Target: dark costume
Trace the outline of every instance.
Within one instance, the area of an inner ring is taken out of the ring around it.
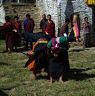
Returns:
[[[13,35],[13,31],[11,30],[13,30],[13,26],[11,22],[10,21],[6,22],[3,26],[3,28],[2,28],[5,33],[5,37],[6,47],[6,51],[8,51],[8,48],[11,52],[13,48],[14,39]]]
[[[45,39],[42,38],[38,40],[33,46],[33,48],[31,52],[27,54],[30,56],[30,57],[28,61],[26,62],[25,67],[29,66],[29,65],[32,61],[33,63],[35,59],[35,64],[34,68],[30,69],[32,71],[36,73],[37,72],[41,71],[42,68],[45,68],[45,72],[47,69],[47,42],[49,42]],[[31,53],[32,53],[32,54],[31,55]]]
[[[35,33],[29,33],[28,32],[24,33],[24,35],[25,41],[32,42],[30,43],[35,42],[36,42],[41,38],[47,38],[45,39],[50,40],[50,36],[45,34],[41,32]],[[25,35],[26,34],[28,35]]]
[[[51,20],[52,21],[48,21],[47,26],[45,32],[47,34],[52,38],[53,37],[55,37],[55,25],[53,21]]]
[[[42,31],[44,34],[47,26],[48,20],[46,19],[42,19],[40,22],[40,29],[42,29]]]
[[[55,41],[53,41],[53,38],[50,42],[49,40],[47,47],[48,46],[49,49],[50,47],[50,51],[49,66],[49,72],[50,76],[52,76],[54,78],[58,78],[59,77],[65,72],[69,70],[69,65],[68,56],[67,47],[68,43],[67,38],[68,37],[63,36],[55,38]],[[54,46],[55,44],[55,48]],[[60,41],[57,41],[58,40]]]

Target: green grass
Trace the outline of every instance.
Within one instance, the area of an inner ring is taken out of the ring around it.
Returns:
[[[57,81],[50,85],[49,81],[46,79],[35,80],[33,79],[33,75],[31,71],[30,71],[26,68],[24,68],[24,66],[25,62],[29,59],[27,57],[20,53],[14,53],[10,54],[6,53],[2,53],[2,52],[5,47],[4,42],[2,41],[0,41],[0,96],[95,96],[95,49],[91,49],[83,51],[76,52],[69,52],[69,59],[70,63],[71,71],[68,75],[69,79],[62,84],[61,83]]]

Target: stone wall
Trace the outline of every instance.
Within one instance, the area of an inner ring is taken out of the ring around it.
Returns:
[[[90,8],[85,4],[84,0],[61,0],[61,2],[59,6],[57,6],[56,1],[57,0],[36,0],[36,5],[34,4],[27,4],[25,5],[21,4],[23,5],[19,4],[20,5],[16,4],[11,4],[5,5],[5,8],[6,14],[10,15],[14,15],[19,14],[17,15],[21,17],[20,18],[22,21],[25,17],[25,14],[28,13],[32,14],[31,15],[34,19],[36,23],[36,28],[35,26],[36,31],[40,31],[39,28],[39,23],[41,19],[42,14],[47,14],[45,15],[51,14],[52,16],[53,21],[55,22],[56,30],[56,36],[58,33],[58,27],[61,27],[65,19],[65,17],[70,17],[71,14],[75,12],[78,12],[80,16],[81,22],[86,15],[88,17],[90,22],[93,23],[91,22],[92,20],[92,12],[91,8]]]
[[[36,0],[37,7],[40,9],[40,15],[44,14],[48,15],[49,13],[52,17],[53,22],[54,21],[56,29],[56,36],[58,32],[58,13],[56,4],[56,0]]]
[[[35,4],[6,4],[8,5],[4,5],[5,10],[6,14],[7,15],[12,16],[12,17],[16,15],[18,15],[19,16],[21,21],[23,21],[24,20],[27,13],[29,13],[34,20],[35,22],[35,27],[34,32],[38,32],[41,31],[40,28],[39,24],[40,26],[40,22],[41,18],[39,14],[40,14],[40,12],[38,8],[37,8]],[[22,23],[23,25],[23,22]]]
[[[61,0],[61,2],[59,6],[57,6],[56,1],[57,0],[36,0],[37,7],[39,7],[41,14],[45,13],[46,14],[51,14],[52,15],[52,19],[53,19],[56,25],[56,35],[58,32],[58,27],[61,27],[65,19],[65,17],[66,17],[70,18],[71,14],[78,12],[77,13],[79,14],[81,22],[82,22],[83,19],[86,15],[89,19],[90,23],[92,23],[92,9],[87,6],[85,2],[85,0]]]
[[[81,22],[86,15],[89,19],[90,23],[92,23],[92,9],[87,6],[85,2],[85,0],[62,0],[60,6],[58,7],[62,9],[60,10],[61,14],[61,24],[62,24],[65,18],[66,17],[70,17],[71,15],[72,14],[77,12],[80,16],[80,18]]]
[[[59,6],[60,12],[59,10],[60,14],[59,12],[60,18],[59,22],[60,20],[61,22],[60,21],[61,25],[60,23],[61,27],[65,19],[65,17],[70,18],[71,14],[76,13],[78,13],[80,17],[80,28],[82,23],[82,22],[85,16],[87,16],[89,18],[89,22],[90,22],[92,26],[92,9],[86,5],[85,0],[61,0],[61,2]],[[81,41],[83,41],[83,32],[81,27],[80,33],[81,37]],[[91,31],[91,36],[90,34],[91,41],[92,43],[92,35],[93,37],[92,32],[92,28]]]
[[[5,11],[3,6],[0,2],[0,26],[4,25],[2,24],[5,23]]]

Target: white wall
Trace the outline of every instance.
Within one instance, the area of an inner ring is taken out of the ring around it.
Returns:
[[[5,13],[4,8],[2,4],[0,4],[0,25],[2,25],[5,21]]]
[[[86,5],[85,0],[61,0],[61,2],[59,6],[57,6],[56,1],[57,0],[36,0],[37,4],[37,5],[40,9],[41,11],[41,15],[45,13],[47,16],[47,14],[51,14],[52,15],[52,19],[53,19],[56,25],[56,35],[58,31],[58,25],[59,27],[62,26],[63,23],[65,19],[65,17],[70,17],[71,14],[75,12],[78,12],[80,16],[81,22],[86,15],[88,17],[90,22],[93,23],[91,22],[92,20],[92,9]]]
[[[56,4],[56,0],[37,0],[36,3],[37,1],[37,5],[40,9],[41,13],[40,15],[44,14],[48,15],[49,13],[52,17],[53,22],[54,21],[56,29],[56,34],[57,36],[58,28],[58,14]]]
[[[91,22],[92,20],[92,9],[86,5],[85,0],[62,0],[61,3],[61,19],[62,23],[61,21],[62,24],[65,18],[66,17],[70,17],[70,15],[74,12],[78,12],[80,14],[80,18],[82,21],[85,16],[87,16],[88,17],[90,22],[93,23]]]

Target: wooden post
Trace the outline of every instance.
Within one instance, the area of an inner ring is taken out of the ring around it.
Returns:
[[[17,0],[17,3],[20,3],[20,0]]]

